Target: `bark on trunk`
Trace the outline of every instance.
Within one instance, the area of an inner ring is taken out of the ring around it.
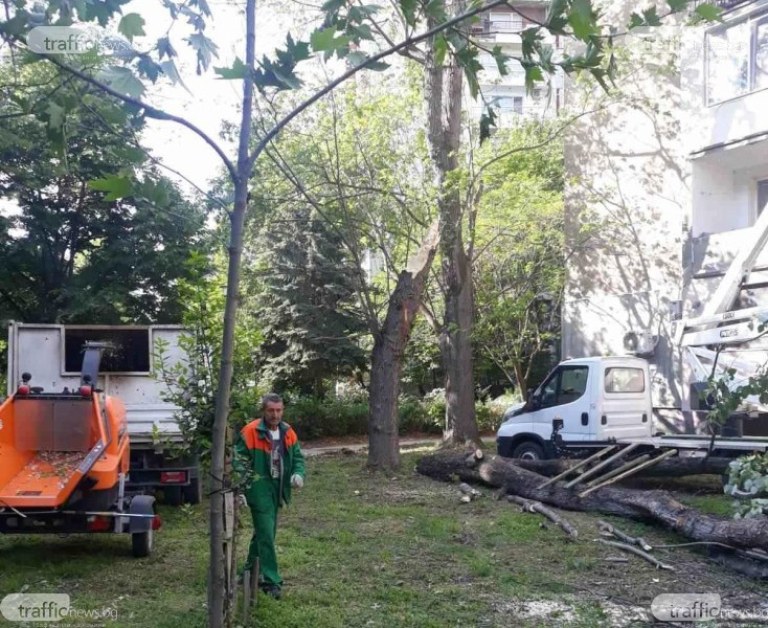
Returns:
[[[369,406],[369,444],[368,467],[389,470],[396,469],[400,464],[398,433],[398,401],[403,353],[409,339],[413,324],[418,312],[425,283],[436,253],[439,232],[437,222],[430,229],[419,251],[409,264],[408,269],[401,272],[395,289],[390,298],[386,317],[382,327],[375,336],[372,358]]]
[[[671,476],[678,477],[705,474],[712,474],[721,475],[727,472],[728,465],[732,459],[717,457],[704,458],[673,458],[662,461],[655,465],[638,472],[635,477],[660,477]],[[563,472],[578,462],[564,459],[542,460],[531,460],[509,459],[512,463],[527,470],[546,476],[551,477]],[[604,472],[620,467],[621,461],[605,467]],[[569,476],[570,479],[576,476]]]
[[[445,373],[446,410],[444,438],[448,444],[470,442],[480,444],[474,409],[474,387],[471,338],[473,311],[473,299],[469,260],[466,253],[462,236],[462,206],[460,190],[450,175],[458,170],[461,139],[462,86],[463,76],[461,67],[452,59],[448,65],[438,65],[433,54],[429,54],[425,69],[429,148],[436,175],[436,183],[439,191],[438,210],[441,223],[441,243],[443,288],[445,292],[445,315],[440,334],[441,355]],[[463,0],[455,0],[451,5],[455,13],[461,12],[464,6]]]
[[[234,182],[234,206],[230,218],[231,231],[230,236],[226,299],[223,326],[221,357],[211,445],[210,494],[209,529],[210,534],[208,592],[208,628],[218,628],[232,625],[234,592],[235,586],[232,576],[234,569],[228,575],[226,568],[224,524],[224,492],[229,486],[231,466],[227,453],[231,448],[231,436],[228,423],[231,385],[233,370],[234,338],[237,312],[239,305],[240,266],[243,244],[243,233],[248,201],[248,183],[251,167],[248,151],[251,138],[253,97],[254,87],[252,74],[247,72],[243,81],[243,95],[236,175]],[[246,0],[246,66],[253,69],[255,56],[255,22],[256,0]]]
[[[417,465],[418,472],[438,480],[449,481],[453,475],[465,481],[481,482],[496,487],[504,487],[508,493],[536,500],[568,510],[593,511],[633,518],[655,521],[685,537],[697,541],[722,543],[734,547],[768,549],[768,518],[733,520],[701,513],[676,501],[670,494],[664,491],[646,491],[608,487],[596,490],[583,498],[578,497],[578,490],[565,489],[560,482],[542,489],[537,487],[544,482],[544,477],[515,465],[508,460],[497,456],[475,462],[467,458],[465,452],[443,451],[420,459]]]

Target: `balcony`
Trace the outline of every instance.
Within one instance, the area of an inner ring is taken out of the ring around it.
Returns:
[[[749,4],[757,0],[717,0],[713,3],[727,11],[741,6]]]

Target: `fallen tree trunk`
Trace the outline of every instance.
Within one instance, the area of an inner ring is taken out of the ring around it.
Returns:
[[[565,489],[561,482],[539,489],[546,478],[513,464],[510,460],[496,456],[478,460],[474,466],[468,466],[466,453],[454,451],[441,451],[418,460],[417,472],[438,480],[449,481],[458,476],[463,481],[484,483],[493,487],[504,488],[506,492],[569,510],[598,512],[638,519],[653,520],[689,539],[697,541],[717,542],[740,548],[753,548],[768,549],[768,518],[733,520],[705,514],[679,503],[666,491],[647,491],[610,487],[600,488],[582,498],[575,490]]]
[[[653,466],[638,472],[635,477],[658,477],[673,476],[678,477],[703,474],[712,474],[721,475],[727,472],[728,465],[732,459],[719,457],[706,458],[694,458],[689,457],[664,460]],[[552,477],[561,473],[576,464],[579,460],[565,459],[539,460],[527,460],[509,459],[509,461],[520,467],[548,477]],[[609,471],[621,465],[620,460],[612,465],[607,466],[603,471]]]

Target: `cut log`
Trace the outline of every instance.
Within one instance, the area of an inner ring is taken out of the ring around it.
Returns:
[[[678,477],[705,474],[711,474],[722,475],[727,473],[728,465],[732,459],[720,457],[700,458],[684,457],[659,462],[657,466],[644,469],[635,477],[664,477],[669,476]],[[577,465],[582,461],[571,459],[534,460],[525,460],[507,459],[523,468],[548,477],[556,476],[566,472]],[[604,471],[608,471],[619,466],[619,463],[607,467]]]
[[[591,511],[632,518],[655,521],[691,540],[717,542],[745,549],[755,548],[768,550],[768,518],[733,520],[713,515],[704,514],[677,501],[666,491],[648,491],[619,488],[612,486],[600,488],[584,497],[580,497],[573,490],[564,489],[561,483],[539,489],[544,480],[542,476],[522,468],[499,456],[489,457],[472,468],[465,466],[466,454],[459,452],[442,451],[419,459],[416,470],[421,474],[443,481],[450,481],[451,476],[457,476],[465,482],[483,483],[492,487],[506,486],[509,493],[568,510]]]

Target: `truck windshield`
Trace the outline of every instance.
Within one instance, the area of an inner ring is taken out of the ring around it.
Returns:
[[[605,370],[604,384],[606,393],[641,393],[645,391],[645,381],[643,369],[638,368],[616,367],[610,367]]]

